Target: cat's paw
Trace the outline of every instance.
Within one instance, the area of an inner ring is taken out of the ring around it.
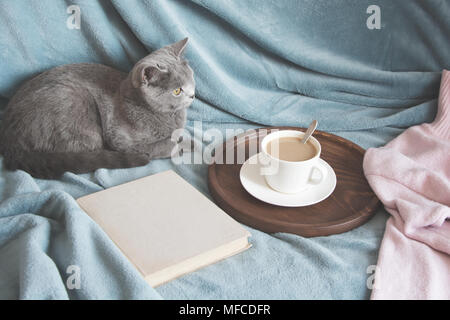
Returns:
[[[135,161],[141,166],[148,164],[150,162],[151,158],[150,154],[144,153],[136,153],[135,156]]]

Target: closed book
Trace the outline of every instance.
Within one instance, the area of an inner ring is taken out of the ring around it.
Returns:
[[[180,276],[240,252],[250,247],[248,240],[250,233],[211,201],[173,171],[169,170],[106,189],[77,199],[79,205],[105,232],[142,274],[150,285],[154,287]]]

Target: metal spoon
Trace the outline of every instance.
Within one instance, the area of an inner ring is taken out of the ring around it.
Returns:
[[[317,120],[313,120],[312,122],[305,133],[303,138],[301,142],[304,144],[306,144],[306,143],[315,130],[318,124],[318,122]]]

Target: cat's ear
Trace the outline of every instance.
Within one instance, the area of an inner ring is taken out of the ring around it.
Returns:
[[[168,70],[158,65],[151,65],[142,63],[134,67],[131,77],[133,86],[137,88],[143,85],[148,86],[149,84],[153,84],[157,83],[163,79],[167,74]]]
[[[177,57],[181,57],[187,45],[188,39],[187,37],[169,46],[170,50],[172,50],[173,54]]]

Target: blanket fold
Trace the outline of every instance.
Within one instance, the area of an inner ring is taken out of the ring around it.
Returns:
[[[387,222],[379,254],[372,299],[450,299],[450,220],[450,128],[450,72],[444,69],[442,76],[437,114],[434,122],[411,127],[384,147],[367,150],[364,160],[364,171],[369,183],[384,205],[386,209],[392,216]]]

